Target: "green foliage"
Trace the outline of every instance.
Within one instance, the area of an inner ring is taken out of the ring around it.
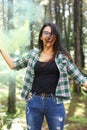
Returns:
[[[85,124],[87,124],[87,119],[83,117],[69,117],[69,119],[68,117],[69,121],[76,123]]]
[[[27,33],[29,33],[27,29],[20,27],[22,28],[20,28],[16,30],[12,30],[8,32],[10,33],[6,34],[2,31],[0,32],[1,36],[1,41],[2,47],[3,45],[5,49],[6,47],[6,51],[7,50],[11,53],[19,53],[21,48],[24,49],[22,48],[26,48],[25,47],[28,43],[28,38],[29,34]]]

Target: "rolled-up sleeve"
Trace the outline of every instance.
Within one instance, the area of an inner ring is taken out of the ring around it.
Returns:
[[[29,54],[26,55],[26,56],[13,61],[14,63],[14,69],[17,70],[27,67],[28,62],[29,58]]]

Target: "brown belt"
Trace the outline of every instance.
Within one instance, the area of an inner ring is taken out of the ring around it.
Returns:
[[[35,95],[37,95],[43,97],[53,97],[55,95],[51,94],[42,93],[40,94],[36,93]]]
[[[60,98],[64,99],[68,97],[61,96],[57,96],[52,94],[41,93],[41,94],[36,93],[35,95],[37,95],[43,97],[51,97]]]

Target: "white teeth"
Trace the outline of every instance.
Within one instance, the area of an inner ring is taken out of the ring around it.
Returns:
[[[47,42],[51,42],[51,40],[47,40]]]

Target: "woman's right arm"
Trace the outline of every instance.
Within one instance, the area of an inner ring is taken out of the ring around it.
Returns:
[[[8,65],[11,69],[14,69],[14,63],[12,58],[8,55],[4,49],[0,47],[0,52],[2,56]]]

